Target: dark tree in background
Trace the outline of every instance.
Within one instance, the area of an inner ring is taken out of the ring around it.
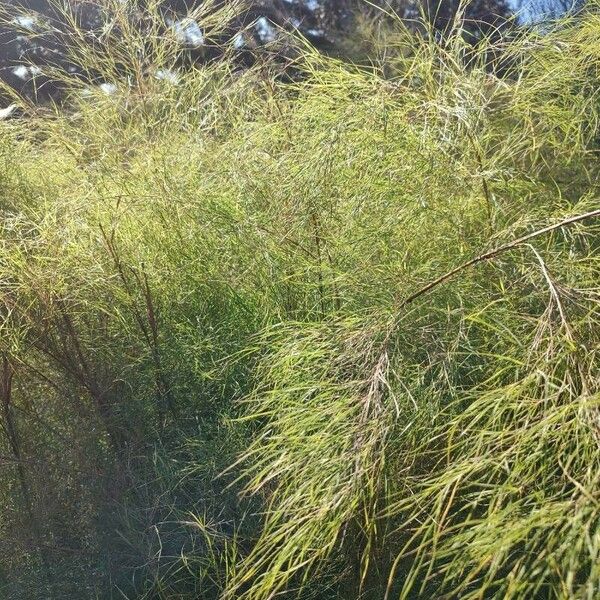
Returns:
[[[68,49],[73,35],[71,19],[65,17],[65,11],[70,13],[79,30],[86,33],[91,43],[96,44],[99,37],[94,32],[101,29],[106,18],[110,18],[110,3],[102,0],[91,1],[69,0],[5,0],[0,6],[0,79],[29,96],[41,99],[60,98],[61,87],[44,75],[46,67],[59,68],[74,77],[90,77],[91,73],[70,61]],[[222,24],[222,36],[208,44],[201,23],[186,17],[193,11],[208,4],[198,0],[165,0],[158,5],[165,24],[164,30],[175,34],[180,43],[182,62],[187,64],[209,58],[220,52],[217,45],[232,42],[241,58],[258,47],[268,45],[278,38],[280,29],[299,32],[317,47],[326,50],[334,45],[337,32],[350,29],[351,9],[349,0],[257,0],[244,3],[245,8],[231,18],[231,22]],[[146,7],[144,0],[131,0],[129,11],[135,21],[137,12],[142,16]],[[227,4],[228,0],[211,2],[209,10],[216,10]],[[144,20],[141,16],[137,21],[137,26],[144,27]]]
[[[252,60],[257,48],[268,46],[279,38],[282,30],[293,31],[300,34],[322,51],[335,51],[342,41],[351,45],[354,17],[362,11],[373,11],[373,4],[380,2],[381,8],[390,7],[404,19],[424,14],[442,35],[451,29],[461,5],[460,0],[376,0],[370,3],[363,0],[252,0],[244,4],[245,8],[224,24],[222,36],[208,43],[200,22],[185,17],[197,8],[207,6],[200,0],[165,0],[158,5],[165,24],[165,32],[175,33],[181,45],[181,66],[218,56],[224,43],[233,46],[242,62]],[[78,29],[86,34],[91,44],[98,45],[99,36],[93,32],[100,30],[110,12],[103,0],[63,0],[62,4],[56,0],[5,0],[0,6],[0,79],[27,96],[37,100],[59,99],[62,94],[62,85],[48,75],[48,71],[57,67],[71,77],[84,79],[101,86],[103,78],[69,59],[68,48],[73,36],[72,23],[65,19],[64,6],[71,14]],[[466,4],[461,23],[468,36],[475,42],[483,36],[492,35],[507,25],[511,12],[507,0],[472,0]],[[144,27],[143,15],[146,0],[131,0],[129,9],[137,27]],[[229,0],[210,3],[210,10],[228,5]]]
[[[464,26],[474,35],[488,35],[498,28],[505,26],[511,16],[512,12],[506,0],[473,0],[463,6],[458,1],[434,0],[424,0],[423,5],[425,13],[438,30],[445,31],[452,27],[459,11],[463,8],[464,14]]]

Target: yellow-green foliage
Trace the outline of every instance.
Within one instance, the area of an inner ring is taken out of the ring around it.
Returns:
[[[12,404],[26,455],[38,458],[60,493],[47,488],[38,465],[26,472],[45,541],[66,518],[93,556],[102,556],[103,536],[127,538],[126,550],[112,545],[118,578],[136,571],[129,597],[272,599],[279,592],[306,598],[561,598],[596,598],[600,587],[599,215],[600,17],[593,2],[588,12],[544,34],[514,34],[493,51],[467,48],[458,33],[441,44],[401,28],[387,36],[382,68],[359,68],[300,49],[293,83],[280,76],[276,61],[260,62],[242,73],[227,59],[181,73],[177,86],[136,67],[135,86],[113,74],[118,90],[112,95],[75,88],[66,107],[39,109],[28,120],[0,123],[0,351],[15,369]],[[93,458],[131,470],[118,490],[125,523],[97,525],[107,483],[74,485],[99,468]],[[21,502],[15,469],[0,474],[0,498],[7,503]],[[56,582],[60,560],[50,553],[49,586],[58,597],[91,597]],[[15,537],[16,507],[0,520],[0,534]],[[436,279],[485,252],[491,253],[427,289]],[[167,50],[155,53],[152,68],[172,67]],[[9,582],[18,565],[0,558]],[[174,524],[192,532],[176,537]]]

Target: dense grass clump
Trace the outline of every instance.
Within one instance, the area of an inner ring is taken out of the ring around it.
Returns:
[[[155,74],[177,68],[167,46],[154,39],[150,66],[135,44],[117,40],[119,61],[103,61],[103,79],[114,82],[113,93],[69,81],[70,100],[59,108],[23,106],[29,118],[0,123],[0,596],[10,598],[275,598],[595,598],[600,588],[600,263],[599,137],[600,17],[593,2],[588,11],[546,33],[515,33],[491,45],[466,46],[459,26],[442,41],[399,25],[385,34],[379,61],[357,67],[319,55],[300,44],[294,51],[293,78],[282,75],[281,53],[243,70],[227,56],[167,79]]]

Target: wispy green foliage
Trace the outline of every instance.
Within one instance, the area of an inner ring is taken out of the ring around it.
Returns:
[[[308,598],[593,598],[599,585],[599,366],[598,159],[600,19],[593,8],[545,36],[522,34],[473,49],[457,31],[441,43],[401,26],[386,34],[380,62],[366,69],[326,58],[298,44],[292,79],[283,76],[277,55],[241,72],[228,58],[178,74],[177,85],[152,70],[176,67],[158,60],[132,74],[106,64],[115,92],[75,86],[68,106],[35,109],[27,120],[0,122],[0,352],[10,366],[12,387],[4,385],[2,451],[13,458],[0,473],[1,533],[16,550],[1,561],[9,597],[245,598],[259,600],[284,596]],[[37,524],[26,523],[25,510],[37,516]],[[46,573],[36,589],[32,574]]]

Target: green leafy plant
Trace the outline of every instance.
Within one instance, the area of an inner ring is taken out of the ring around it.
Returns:
[[[381,58],[367,68],[324,56],[297,40],[291,65],[270,53],[245,70],[229,56],[178,73],[177,82],[156,75],[156,69],[176,69],[169,40],[151,38],[152,54],[140,54],[138,33],[119,29],[114,52],[101,60],[73,37],[79,63],[101,66],[112,91],[64,79],[71,98],[60,106],[35,106],[15,97],[28,118],[0,121],[0,353],[2,357],[0,455],[0,594],[12,598],[344,598],[593,598],[600,584],[598,502],[599,199],[598,154],[600,19],[594,3],[546,33],[510,31],[474,46],[465,42],[458,15],[453,33],[440,42],[425,25],[416,31],[400,23],[374,38]]]

